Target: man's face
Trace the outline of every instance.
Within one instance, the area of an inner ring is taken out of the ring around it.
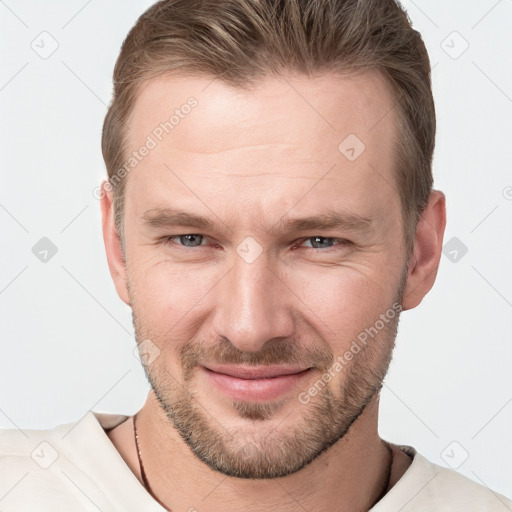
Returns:
[[[394,102],[386,83],[374,73],[347,77],[326,74],[310,80],[304,77],[269,78],[248,93],[209,78],[162,78],[149,81],[140,93],[130,122],[129,147],[135,152],[151,138],[156,144],[129,174],[126,187],[124,219],[128,289],[138,344],[157,356],[144,369],[161,408],[197,456],[215,470],[242,478],[273,478],[298,471],[343,436],[381,386],[391,356],[406,277],[406,265],[400,204],[394,174],[394,138],[396,134]],[[180,119],[167,132],[156,129],[178,109]],[[186,220],[179,212],[207,219],[209,225]],[[191,96],[198,102],[191,108],[181,108]],[[294,222],[319,217],[320,222]],[[330,223],[338,215],[340,222]]]

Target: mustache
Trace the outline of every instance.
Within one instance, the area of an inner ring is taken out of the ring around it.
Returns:
[[[266,343],[260,351],[252,352],[240,350],[227,339],[223,338],[213,344],[202,342],[190,342],[183,346],[178,353],[185,375],[190,375],[197,365],[208,363],[225,364],[235,364],[251,366],[259,366],[285,364],[295,364],[302,367],[315,367],[326,372],[334,362],[334,355],[327,343],[322,347],[304,347],[295,342],[285,341]]]

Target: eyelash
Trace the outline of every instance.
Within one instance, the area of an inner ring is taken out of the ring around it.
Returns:
[[[320,251],[325,253],[334,250],[338,247],[347,246],[352,244],[352,242],[348,240],[340,238],[319,236],[319,235],[309,237],[301,238],[299,243],[303,243],[312,239],[318,238],[326,240],[338,241],[337,245],[330,247],[325,248],[303,247],[309,249],[316,251]],[[186,234],[167,236],[160,240],[165,245],[172,244],[184,249],[197,249],[205,246],[203,245],[195,246],[191,247],[176,243],[171,240],[175,239],[179,239],[180,237],[191,236],[198,236],[204,239],[208,238],[204,235],[193,233],[186,233]],[[299,247],[294,247],[294,249]]]

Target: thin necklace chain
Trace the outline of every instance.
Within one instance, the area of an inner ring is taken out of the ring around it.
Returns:
[[[166,511],[171,512],[171,509],[167,508],[154,494],[151,489],[145,473],[143,464],[142,462],[141,453],[138,440],[138,434],[136,424],[137,412],[133,418],[133,422],[135,439],[140,470],[144,486],[151,495]]]
[[[137,412],[133,418],[134,433],[138,459],[141,474],[144,486],[151,495],[166,511],[171,512],[171,509],[167,508],[154,494],[151,489],[143,466],[140,448],[139,446],[138,435],[136,424]],[[387,448],[389,459],[385,483],[381,492],[377,498],[371,506],[369,510],[384,497],[389,488],[391,478],[392,468],[394,460],[392,449],[387,442],[383,442],[385,447]]]

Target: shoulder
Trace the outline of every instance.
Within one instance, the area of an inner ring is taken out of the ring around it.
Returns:
[[[0,508],[6,512],[22,510],[40,511],[81,510],[98,510],[96,505],[109,503],[109,498],[99,483],[99,478],[108,476],[102,472],[102,467],[108,459],[116,456],[115,450],[104,433],[105,425],[113,425],[122,421],[126,416],[88,412],[81,419],[48,429],[0,429],[0,436]]]
[[[99,441],[105,440],[105,431],[115,427],[127,418],[127,416],[88,411],[81,419],[68,423],[59,425],[49,429],[0,429],[0,461],[3,465],[10,463],[31,469],[33,467],[47,469],[59,459],[71,459],[79,452],[83,453],[88,448],[97,446]]]
[[[466,512],[477,512],[494,511],[499,512],[512,511],[512,501],[500,494],[454,471],[432,463],[410,446],[399,446],[401,450],[413,457],[412,463],[400,479],[382,500],[373,508],[371,512],[384,512],[390,510],[406,512],[423,512],[435,510],[441,512],[464,510]]]

